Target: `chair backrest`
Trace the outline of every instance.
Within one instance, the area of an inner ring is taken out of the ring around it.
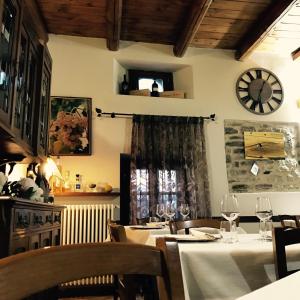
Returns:
[[[157,276],[161,277],[163,284],[160,288],[160,295],[166,295],[163,299],[174,300],[180,300],[184,299],[183,286],[177,241],[170,239],[165,239],[161,238],[158,244],[160,247],[154,247],[136,244],[120,243],[99,243],[66,245],[39,249],[7,257],[0,260],[0,299],[5,299],[14,300],[21,299],[56,286],[62,283],[88,277],[109,274],[143,274]]]
[[[125,229],[123,225],[119,225],[113,222],[109,221],[108,224],[108,228],[110,236],[111,241],[114,242],[127,242],[126,232]]]
[[[180,221],[170,221],[169,223],[170,231],[172,234],[176,234],[178,230],[185,229],[185,232],[188,233],[190,228],[205,227],[220,228],[221,219],[214,219],[202,218],[204,219],[199,219]]]
[[[293,227],[298,228],[300,227],[299,216],[293,215],[280,215],[278,216],[281,223],[282,227]]]
[[[276,273],[277,279],[279,279],[291,274],[299,270],[288,271],[287,266],[286,251],[285,246],[300,243],[300,228],[291,228],[273,227],[273,250],[275,266]]]

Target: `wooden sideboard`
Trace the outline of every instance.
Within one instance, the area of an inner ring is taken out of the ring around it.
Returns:
[[[64,206],[52,205],[54,204],[40,203],[23,199],[18,199],[5,196],[0,196],[0,258],[11,255],[30,250],[48,246],[60,245],[61,215]]]

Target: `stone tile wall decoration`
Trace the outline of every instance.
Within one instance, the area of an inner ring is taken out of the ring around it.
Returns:
[[[277,192],[284,191],[300,191],[299,140],[299,128],[297,123],[258,122],[231,120],[225,120],[224,125],[226,160],[228,184],[230,192],[244,192],[249,193],[269,191]],[[244,148],[244,132],[279,132],[284,134],[284,150],[287,155],[285,159],[273,160],[246,160]],[[255,161],[259,168],[257,176],[253,175],[250,170]]]

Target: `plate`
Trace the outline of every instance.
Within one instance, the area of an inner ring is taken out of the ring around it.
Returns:
[[[207,237],[209,238],[198,237],[191,235],[172,235],[172,237],[176,239],[179,242],[209,242],[217,240],[217,238]]]
[[[134,225],[129,227],[131,228],[129,229],[133,229],[148,230],[159,229],[163,229],[163,226],[161,225],[150,226],[144,225]]]

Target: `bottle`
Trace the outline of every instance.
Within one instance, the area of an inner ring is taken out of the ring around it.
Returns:
[[[80,192],[82,191],[82,187],[81,178],[80,174],[76,174],[75,187],[75,192]]]
[[[129,94],[129,85],[126,79],[126,74],[124,74],[123,80],[120,87],[120,94],[127,95]]]
[[[156,81],[155,79],[152,85],[152,89],[151,96],[154,97],[159,97],[158,87],[158,83],[157,85]]]
[[[70,171],[65,171],[65,176],[63,186],[63,192],[66,192],[71,191],[70,175]]]
[[[57,176],[55,176],[54,188],[53,192],[56,193],[61,193],[62,191],[63,184],[62,179]],[[60,175],[62,174],[62,167],[61,163],[60,156],[57,156],[57,158],[55,162],[56,165]]]

